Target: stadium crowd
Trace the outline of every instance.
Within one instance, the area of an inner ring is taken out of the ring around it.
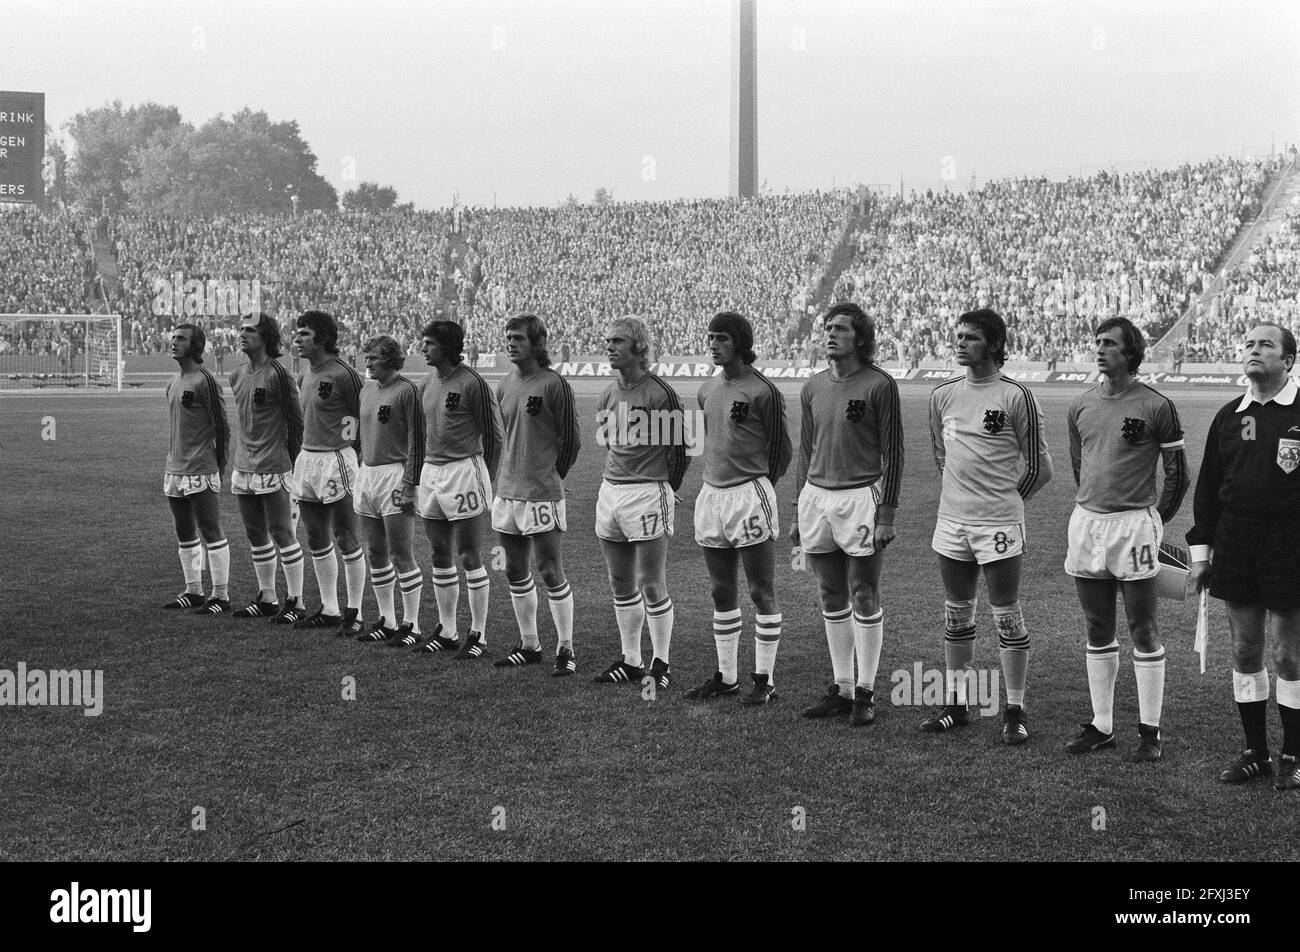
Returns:
[[[1109,316],[1128,316],[1155,340],[1173,323],[1202,285],[1242,224],[1259,209],[1263,188],[1282,160],[1221,159],[1171,170],[1118,175],[1109,173],[1057,182],[1040,179],[997,180],[965,195],[928,193],[886,203],[881,215],[855,235],[856,257],[837,282],[835,297],[859,303],[881,326],[882,357],[912,362],[946,358],[955,316],[970,308],[992,306],[1007,315],[1010,359],[1045,361],[1086,359],[1095,322]]]
[[[444,286],[447,214],[421,213],[412,215],[375,216],[307,214],[298,219],[234,216],[199,221],[157,216],[123,216],[113,221],[111,235],[121,279],[120,293],[110,295],[111,309],[124,315],[123,342],[126,353],[162,353],[167,345],[167,331],[175,321],[173,295],[156,284],[194,281],[258,282],[261,307],[285,325],[309,306],[333,310],[356,340],[388,332],[412,348]],[[94,264],[83,236],[90,223],[72,216],[21,211],[5,215],[6,227],[0,230],[0,252],[7,265],[0,279],[0,313],[83,313],[100,308],[94,298]],[[213,345],[234,348],[234,315],[214,327]]]
[[[536,312],[548,322],[556,352],[599,352],[601,320],[622,313],[642,313],[655,331],[657,354],[698,352],[708,315],[731,307],[754,316],[756,350],[764,357],[804,358],[816,347],[807,312],[825,295],[858,303],[879,323],[881,360],[911,362],[951,359],[951,322],[965,309],[992,305],[1007,315],[1011,359],[1045,361],[1086,359],[1093,325],[1105,316],[1129,316],[1156,340],[1201,291],[1241,224],[1258,210],[1264,185],[1285,159],[1222,159],[1166,170],[1065,180],[1013,179],[991,182],[965,195],[929,192],[885,199],[839,191],[761,197],[752,201],[704,200],[533,208],[464,209],[371,216],[314,213],[295,218],[228,216],[199,221],[142,214],[113,220],[110,235],[122,280],[109,305],[123,316],[126,353],[162,353],[173,318],[156,281],[259,281],[262,308],[286,326],[309,306],[333,312],[346,329],[344,353],[371,336],[387,332],[413,353],[421,325],[433,316],[452,316],[465,326],[469,353],[495,351],[508,316]],[[0,229],[0,313],[77,313],[98,309],[87,221],[68,214],[42,214],[6,211]],[[1285,235],[1272,237],[1228,277],[1223,306],[1196,322],[1181,355],[1186,359],[1229,359],[1242,323],[1266,312],[1295,325],[1299,226],[1293,218]],[[5,349],[54,352],[57,333],[34,324],[5,334]],[[210,320],[214,354],[235,351],[235,320]],[[837,249],[847,240],[852,260],[832,287],[823,287]]]
[[[1300,197],[1293,204],[1279,230],[1268,235],[1254,247],[1246,258],[1224,275],[1222,291],[1210,303],[1204,313],[1189,321],[1187,337],[1183,350],[1186,361],[1235,362],[1240,359],[1240,345],[1246,329],[1264,320],[1274,321],[1300,335]]]
[[[545,317],[556,339],[567,340],[577,352],[602,350],[600,318],[627,313],[644,315],[656,333],[658,353],[693,353],[701,348],[707,319],[719,310],[738,309],[755,317],[757,350],[768,356],[793,356],[794,343],[786,334],[792,317],[801,316],[812,288],[826,271],[831,254],[841,237],[854,199],[844,192],[814,192],[795,195],[767,196],[750,201],[706,200],[480,211],[469,227],[469,245],[481,258],[484,278],[478,301],[488,325],[500,325],[513,313],[535,313]]]

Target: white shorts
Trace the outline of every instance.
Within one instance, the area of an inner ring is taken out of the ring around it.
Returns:
[[[493,501],[491,521],[493,529],[500,533],[523,536],[540,534],[557,529],[562,532],[567,531],[567,509],[565,500],[549,501],[530,501],[507,499],[497,496]]]
[[[1084,578],[1132,581],[1155,577],[1160,571],[1159,546],[1163,539],[1163,524],[1154,507],[1103,514],[1090,511],[1076,504],[1069,521],[1068,543],[1064,569],[1068,575]]]
[[[801,547],[804,552],[812,554],[827,554],[838,550],[855,557],[867,557],[876,554],[875,535],[878,501],[878,484],[850,489],[834,490],[821,488],[806,482],[798,498],[798,521]]]
[[[716,548],[740,548],[762,543],[779,536],[779,524],[775,492],[768,477],[761,477],[733,487],[719,488],[704,483],[695,501],[694,516],[695,540],[701,546]]]
[[[449,521],[469,519],[489,511],[492,500],[492,489],[485,461],[480,454],[444,464],[424,463],[417,492],[416,510],[422,518]]]
[[[400,505],[403,487],[404,463],[391,463],[372,467],[362,464],[359,469],[359,473],[353,496],[353,507],[355,512],[362,516],[377,518],[398,514],[402,511]]]
[[[303,450],[298,455],[293,473],[293,494],[302,502],[329,504],[339,501],[352,494],[357,480],[358,466],[355,450],[350,446],[344,449],[335,451],[315,451]]]
[[[208,491],[220,493],[220,473],[194,475],[167,473],[164,476],[164,492],[167,497],[182,498]]]
[[[595,532],[598,537],[606,541],[623,542],[636,542],[653,540],[661,536],[672,537],[674,530],[675,498],[668,482],[652,482],[617,484],[602,480],[597,502]]]
[[[1025,532],[1022,524],[999,525],[969,525],[938,519],[932,539],[932,549],[939,554],[958,561],[975,562],[981,565],[1025,554]]]
[[[261,495],[290,490],[293,475],[292,471],[284,473],[252,473],[236,470],[232,474],[232,493],[236,495]]]

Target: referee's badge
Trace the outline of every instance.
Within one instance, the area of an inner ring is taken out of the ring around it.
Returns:
[[[1295,471],[1300,465],[1300,440],[1282,438],[1279,442],[1276,460],[1278,466],[1285,472],[1289,474]]]

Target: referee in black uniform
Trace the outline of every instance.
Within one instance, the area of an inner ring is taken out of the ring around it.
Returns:
[[[1266,724],[1269,681],[1263,658],[1266,626],[1271,626],[1277,677],[1276,699],[1283,728],[1283,746],[1273,787],[1280,790],[1300,789],[1300,608],[1300,407],[1296,383],[1288,377],[1296,361],[1296,339],[1289,329],[1265,321],[1247,332],[1243,360],[1250,388],[1244,397],[1232,401],[1218,411],[1209,432],[1194,499],[1194,526],[1187,534],[1193,563],[1189,577],[1199,593],[1208,583],[1211,595],[1225,602],[1234,645],[1234,692],[1247,742],[1242,756],[1219,775],[1222,782],[1241,783],[1272,774]]]

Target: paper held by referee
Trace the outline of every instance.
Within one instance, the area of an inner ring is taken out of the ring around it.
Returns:
[[[1193,650],[1199,652],[1200,662],[1200,673],[1204,675],[1206,668],[1206,658],[1208,639],[1208,589],[1202,589],[1199,596],[1199,604],[1195,637],[1193,646]]]

